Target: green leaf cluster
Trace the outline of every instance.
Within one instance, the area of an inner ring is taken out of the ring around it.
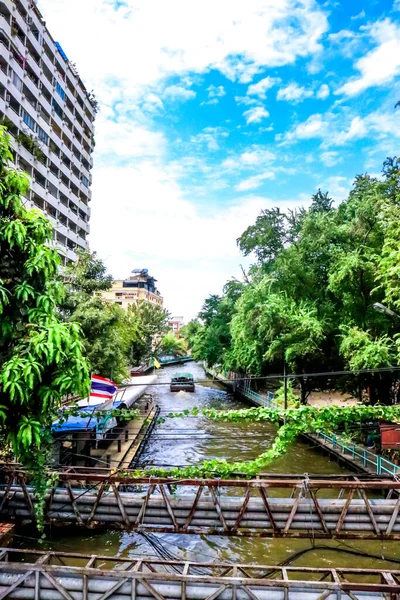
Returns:
[[[88,367],[85,359],[80,327],[74,322],[66,323],[61,320],[58,308],[63,295],[63,287],[58,280],[60,258],[52,243],[53,232],[51,225],[41,212],[25,208],[21,197],[29,188],[29,180],[26,174],[10,166],[11,155],[8,137],[4,128],[0,126],[0,254],[2,258],[0,265],[0,426],[17,459],[23,462],[25,466],[32,467],[40,478],[47,457],[46,450],[50,435],[51,425],[61,404],[62,397],[68,394],[87,395],[89,386]]]

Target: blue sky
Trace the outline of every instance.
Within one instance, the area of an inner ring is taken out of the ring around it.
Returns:
[[[102,107],[96,123],[96,145],[90,242],[116,277],[126,277],[132,268],[147,267],[155,275],[169,311],[191,318],[209,293],[218,293],[230,276],[240,277],[240,264],[249,264],[238,252],[235,241],[262,209],[278,205],[285,209],[307,204],[318,187],[329,191],[337,203],[346,196],[356,173],[368,172],[378,177],[385,156],[398,154],[400,113],[393,108],[400,95],[400,0],[361,1],[267,0],[83,0],[42,0],[38,3],[53,35],[76,64],[89,89],[94,89]]]

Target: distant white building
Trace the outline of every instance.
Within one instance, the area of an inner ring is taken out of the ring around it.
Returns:
[[[55,228],[54,240],[66,262],[76,259],[75,248],[86,249],[90,215],[92,154],[94,147],[94,121],[96,110],[96,100],[88,93],[78,75],[74,64],[70,63],[59,43],[54,41],[35,2],[31,0],[0,0],[0,123],[6,126],[11,136],[16,166],[26,171],[31,178],[32,184],[27,196],[28,205],[39,208],[49,217]]]
[[[173,316],[168,322],[168,327],[172,330],[174,334],[178,334],[180,330],[184,325],[184,321],[183,316]]]

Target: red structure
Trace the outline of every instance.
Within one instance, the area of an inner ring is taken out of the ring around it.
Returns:
[[[400,449],[400,424],[386,421],[381,421],[379,425],[380,426],[381,444],[382,449]]]

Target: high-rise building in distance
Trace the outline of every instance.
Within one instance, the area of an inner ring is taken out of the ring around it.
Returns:
[[[92,154],[94,147],[94,121],[97,105],[93,94],[88,92],[82,82],[74,64],[70,62],[59,43],[54,41],[34,0],[0,0],[0,123],[6,126],[11,136],[16,166],[27,172],[31,178],[31,188],[27,195],[27,205],[41,209],[50,219],[54,227],[54,242],[58,246],[65,263],[76,259],[76,248],[86,249],[90,215]]]

